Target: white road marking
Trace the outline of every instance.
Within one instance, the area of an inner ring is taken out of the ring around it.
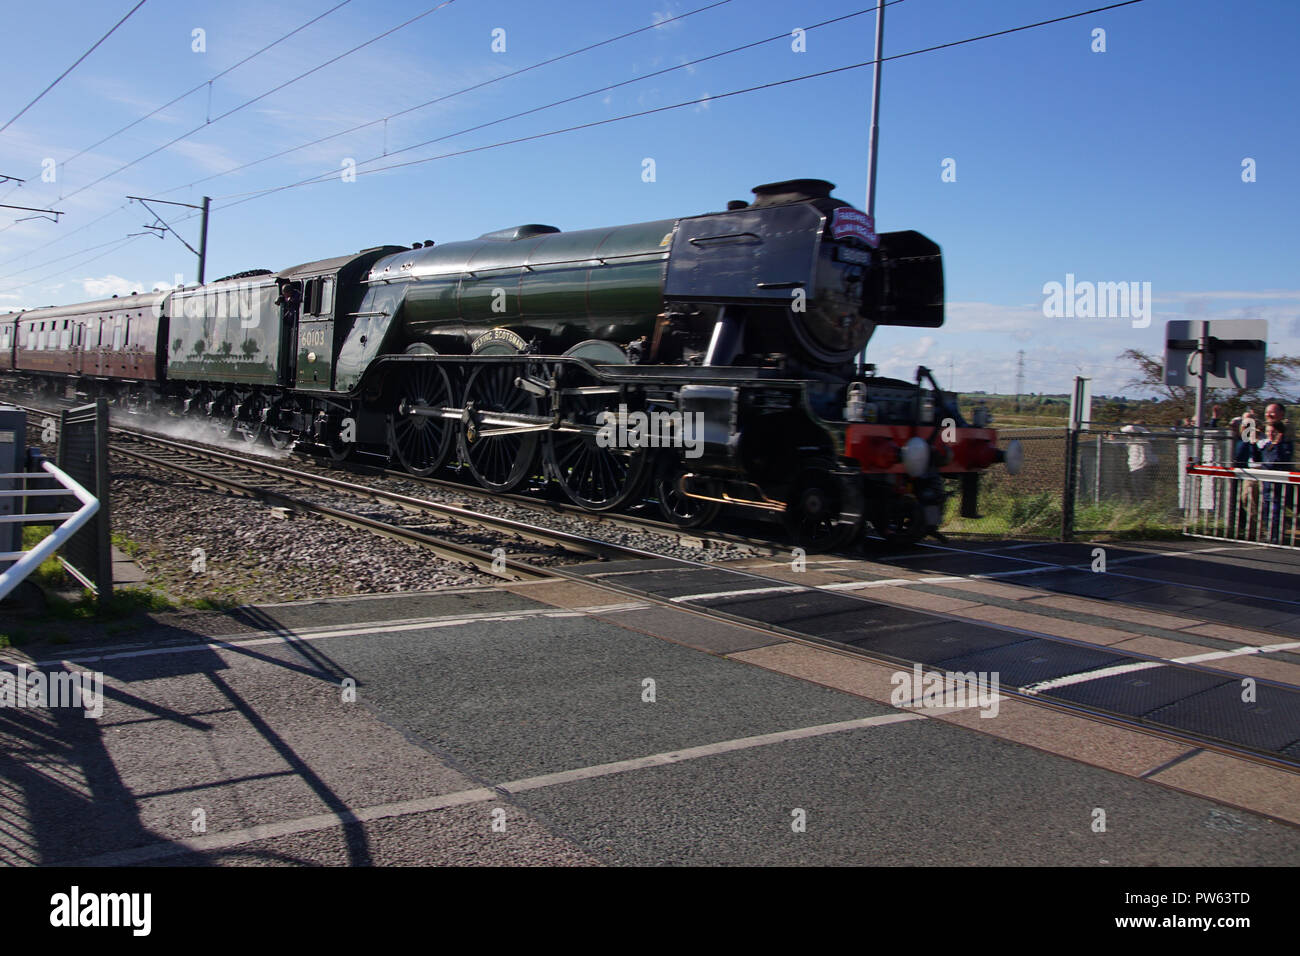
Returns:
[[[802,586],[777,586],[714,592],[678,596],[668,599],[674,603],[705,600],[716,598],[745,595],[775,593],[809,592],[815,589]]]
[[[339,627],[292,630],[271,634],[266,631],[256,631],[230,635],[223,639],[192,643],[71,657],[67,661],[86,664],[105,661],[222,649],[231,650],[282,643],[302,642],[330,638],[401,632],[483,623],[508,622],[537,618],[571,618],[585,616],[586,611],[547,608],[500,612],[484,612],[440,618],[417,619],[393,622],[368,622]],[[16,662],[0,665],[0,670],[15,671],[19,665],[27,668],[54,667],[66,662],[62,659],[33,662]],[[624,609],[625,605],[611,605],[608,609]]]
[[[1165,667],[1169,663],[1164,661],[1138,661],[1130,663],[1121,664],[1060,677],[1024,686],[1020,690],[1024,693],[1032,695],[1060,687],[1069,686],[1096,680],[1149,669]]]
[[[882,715],[740,738],[638,758],[554,773],[502,784],[497,787],[509,793],[518,793],[541,788],[675,763],[778,743],[853,730],[875,727],[922,718],[922,714],[892,713]]]
[[[574,609],[585,614],[595,614],[614,613],[651,608],[655,605],[643,602],[628,602],[619,604],[578,607]]]
[[[700,566],[690,565],[682,565],[663,568],[638,569],[608,572],[601,572],[583,576],[591,579],[630,575],[640,575],[658,573],[677,572],[696,569]]]
[[[1025,693],[1035,694],[1058,687],[1069,686],[1132,672],[1168,666],[1172,664],[1194,664],[1260,653],[1272,653],[1300,648],[1300,642],[1288,642],[1279,644],[1260,646],[1244,646],[1230,650],[1205,653],[1159,661],[1141,661],[1082,672],[1032,684],[1020,689]]]
[[[1279,644],[1256,646],[1244,646],[1229,650],[1199,654],[1171,660],[1172,663],[1188,664],[1258,653],[1271,653],[1290,650],[1300,649],[1300,642],[1287,642]]]
[[[918,583],[919,579],[911,578],[906,579],[898,578],[867,581],[854,581],[842,582],[820,585],[819,589],[828,591],[857,590],[893,586],[900,586]]]
[[[319,814],[286,821],[121,850],[73,861],[63,861],[61,865],[92,866],[119,866],[137,864],[193,852],[212,852],[259,841],[326,829],[349,823],[361,823],[434,811],[500,799],[502,793],[513,794],[656,767],[790,741],[923,719],[925,715],[917,713],[892,713],[717,742],[700,746],[516,780],[489,787],[474,788],[431,797],[390,803],[332,813]]]

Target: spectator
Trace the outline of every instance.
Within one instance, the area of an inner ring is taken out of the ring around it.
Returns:
[[[1148,499],[1150,487],[1154,480],[1155,466],[1158,459],[1150,438],[1138,437],[1151,434],[1140,419],[1121,428],[1121,433],[1128,435],[1127,443],[1129,478],[1129,489],[1131,497],[1136,500]]]
[[[1258,480],[1245,476],[1235,476],[1231,481],[1229,493],[1229,537],[1254,537],[1256,510],[1258,506]],[[1254,467],[1259,463],[1259,450],[1255,440],[1255,417],[1252,410],[1248,409],[1242,415],[1232,419],[1230,424],[1233,440],[1233,451],[1231,465],[1234,469],[1244,469]]]
[[[1259,446],[1259,456],[1262,461],[1261,468],[1277,471],[1290,471],[1293,463],[1293,443],[1288,439],[1286,426],[1279,421],[1270,421],[1267,427],[1267,437]],[[1284,501],[1291,496],[1284,495],[1286,489],[1283,482],[1269,481],[1264,490],[1264,501],[1263,516],[1269,528],[1269,540],[1273,543],[1281,543],[1281,527],[1284,515]]]
[[[1240,416],[1241,422],[1241,439],[1255,446],[1260,439],[1258,432],[1258,417],[1252,408],[1247,407]]]
[[[1266,408],[1266,419],[1268,424],[1276,423],[1286,427],[1286,407],[1279,403],[1270,403]],[[1287,485],[1284,490],[1285,500],[1285,508],[1294,511],[1297,500],[1297,488]],[[1287,454],[1287,460],[1291,460],[1291,455]]]

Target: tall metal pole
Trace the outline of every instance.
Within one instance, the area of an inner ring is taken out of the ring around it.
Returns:
[[[1207,372],[1206,365],[1209,360],[1209,322],[1202,320],[1201,324],[1198,355],[1199,361],[1196,396],[1195,438],[1194,447],[1194,460],[1197,465],[1202,464],[1202,453],[1204,433],[1204,410]]]
[[[881,85],[881,60],[883,44],[883,16],[885,0],[878,0],[877,8],[875,46],[875,61],[873,71],[873,97],[868,149],[869,153],[869,162],[866,201],[866,212],[872,219],[874,229],[874,206],[876,186],[878,138],[878,121]],[[858,356],[859,365],[866,366],[867,357],[865,347]]]
[[[198,257],[198,284],[203,285],[205,276],[206,252],[208,226],[210,202],[210,197],[204,196],[202,200],[200,237]]]
[[[874,218],[874,205],[876,189],[877,156],[878,146],[878,120],[880,99],[883,40],[883,20],[885,0],[878,0],[877,8],[875,46],[875,61],[873,69],[873,98],[869,139],[869,165],[866,204],[866,212]]]
[[[166,232],[170,232],[198,257],[198,283],[203,284],[205,275],[207,236],[211,197],[203,197],[201,206],[173,201],[134,196],[127,196],[127,200],[138,201],[155,217],[155,223],[144,225],[145,229],[153,232],[161,237]],[[201,220],[199,246],[197,250],[187,242],[150,207],[148,203],[156,203],[180,206],[201,211]]]

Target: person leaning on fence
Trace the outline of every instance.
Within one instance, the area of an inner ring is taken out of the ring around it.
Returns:
[[[1279,421],[1272,421],[1268,424],[1267,439],[1259,444],[1259,454],[1262,461],[1262,468],[1277,471],[1292,471],[1294,455],[1293,443],[1287,436],[1287,427]],[[1263,516],[1269,530],[1269,541],[1280,544],[1286,503],[1290,504],[1286,483],[1269,481],[1263,492],[1264,498]]]
[[[1286,418],[1286,409],[1281,403],[1271,403],[1266,406],[1265,416],[1268,424],[1279,424],[1289,431],[1289,424]],[[1284,506],[1285,510],[1294,512],[1297,504],[1297,494],[1300,490],[1288,483],[1284,488]]]
[[[1258,481],[1252,478],[1236,476],[1231,480],[1229,488],[1229,537],[1254,537],[1255,516],[1258,505]],[[1232,469],[1244,469],[1254,467],[1259,463],[1259,450],[1256,441],[1256,422],[1254,412],[1248,408],[1242,415],[1232,419],[1230,424],[1233,440]]]
[[[1126,439],[1128,459],[1130,497],[1136,500],[1146,500],[1149,496],[1150,489],[1154,481],[1155,467],[1158,459],[1150,438],[1142,437],[1151,434],[1141,419],[1120,428],[1121,433],[1130,436]]]

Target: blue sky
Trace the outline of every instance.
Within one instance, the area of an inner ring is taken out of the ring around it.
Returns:
[[[0,137],[0,173],[29,180],[20,188],[0,183],[0,202],[63,209],[62,222],[13,220],[27,214],[0,209],[0,310],[72,301],[195,278],[194,257],[174,237],[124,239],[151,219],[137,204],[121,210],[129,193],[189,202],[213,196],[208,276],[288,265],[388,242],[451,241],[526,221],[574,229],[709,212],[766,181],[807,176],[830,179],[843,199],[864,206],[871,71],[865,68],[565,134],[342,181],[342,163],[353,159],[359,171],[672,104],[871,59],[875,18],[869,13],[807,32],[804,52],[793,51],[789,31],[874,6],[873,0],[738,0],[233,174],[228,169],[715,2],[711,0],[556,0],[459,0],[215,123],[214,118],[435,5],[434,0],[355,0],[226,76],[207,87],[69,162],[75,154],[337,4],[340,0],[285,0],[275,3],[151,0]],[[1131,374],[1115,357],[1127,347],[1162,350],[1164,321],[1189,317],[1269,319],[1271,352],[1300,355],[1300,278],[1296,275],[1300,82],[1293,48],[1300,31],[1300,5],[1290,0],[1148,0],[1128,7],[884,64],[877,215],[880,230],[918,229],[944,247],[949,323],[941,330],[882,330],[868,352],[886,373],[905,375],[920,361],[963,390],[1013,391],[1017,351],[1024,349],[1027,391],[1065,392],[1074,374],[1092,375],[1096,393],[1120,393]],[[56,24],[47,6],[25,3],[6,12],[2,125],[132,7],[128,0],[61,4]],[[886,9],[886,56],[1089,9],[1089,0],[903,0]],[[1046,318],[1043,285],[1075,281],[1151,283],[1155,314],[1146,329],[1125,318]],[[374,156],[778,34],[774,42],[366,164]],[[194,246],[198,222],[176,207],[157,207]],[[249,193],[329,172],[328,181],[238,202]],[[89,188],[82,187],[200,125],[202,130]],[[55,160],[56,182],[40,181],[46,158]],[[1245,158],[1255,160],[1256,182],[1241,181]],[[193,51],[195,28],[205,30],[206,52]],[[1105,52],[1093,52],[1097,28],[1105,29]],[[504,30],[505,52],[491,49],[496,29]],[[654,182],[642,181],[646,158],[655,162]],[[949,159],[956,181],[940,178]]]

